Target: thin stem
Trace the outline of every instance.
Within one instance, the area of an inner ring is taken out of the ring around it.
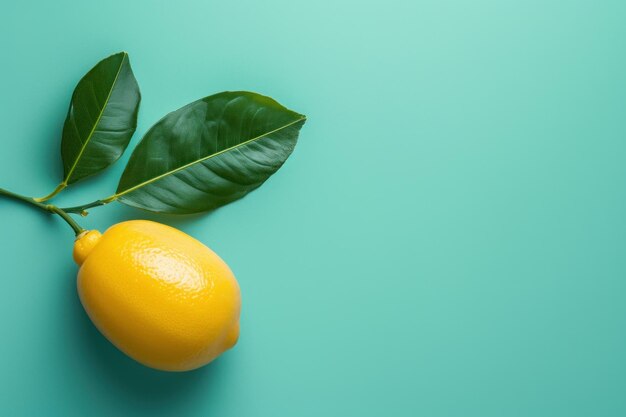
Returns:
[[[49,213],[53,213],[59,215],[73,230],[77,236],[85,230],[68,215],[64,210],[57,207],[53,205],[47,204],[43,204],[30,197],[28,197],[0,188],[0,196],[4,196],[30,205],[36,207],[41,210]]]
[[[83,228],[69,216],[66,212],[59,208],[53,205],[48,205],[48,211],[52,212],[60,216],[74,230],[76,236],[80,235],[80,234],[86,230]]]
[[[66,208],[62,208],[63,212],[70,213],[79,214],[83,216],[87,215],[86,210],[91,208],[105,205],[115,200],[103,199],[105,200],[97,200],[93,202],[87,204],[71,207]]]
[[[57,195],[67,187],[67,184],[66,184],[62,182],[57,186],[53,192],[46,196],[38,198],[33,198],[34,201],[42,203],[46,201],[51,199]]]
[[[35,199],[11,192],[5,189],[0,188],[0,195],[2,195],[13,199],[22,202],[35,206],[43,210],[48,211],[47,206],[36,201]]]

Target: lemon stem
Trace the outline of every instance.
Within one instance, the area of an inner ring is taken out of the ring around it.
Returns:
[[[83,228],[64,211],[61,209],[53,205],[47,205],[47,210],[60,216],[73,230],[76,236],[78,236],[86,230]]]
[[[41,210],[58,215],[71,227],[77,236],[81,233],[85,231],[82,227],[69,216],[69,214],[62,209],[50,204],[43,204],[40,202],[36,201],[36,199],[11,192],[0,187],[0,196],[4,196],[12,199],[18,201],[25,203],[38,208]]]

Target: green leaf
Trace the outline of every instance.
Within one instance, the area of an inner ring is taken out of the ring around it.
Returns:
[[[64,179],[60,185],[61,189],[68,185],[100,172],[118,160],[125,150],[136,128],[140,97],[139,87],[132,71],[127,52],[120,52],[101,61],[80,80],[73,93],[67,117],[64,124],[61,148],[64,168]]]
[[[134,151],[122,176],[116,194],[107,200],[117,200],[125,204],[155,212],[177,214],[197,213],[213,209],[238,199],[257,188],[282,166],[295,147],[299,132],[305,121],[305,116],[289,110],[270,98],[252,92],[225,92],[205,97],[167,115],[150,129]]]

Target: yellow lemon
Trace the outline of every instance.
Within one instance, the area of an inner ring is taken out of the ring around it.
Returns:
[[[151,221],[127,221],[115,225],[102,234],[94,230],[85,232],[76,239],[73,258],[80,267],[77,282],[79,297],[87,313],[97,328],[118,348],[136,361],[153,368],[170,371],[185,371],[204,366],[235,344],[239,336],[240,292],[236,279],[221,258],[203,244],[177,229]]]

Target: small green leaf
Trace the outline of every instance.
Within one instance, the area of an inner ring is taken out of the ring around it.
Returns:
[[[128,53],[120,52],[101,61],[80,80],[73,93],[67,117],[64,124],[61,148],[64,168],[64,177],[61,188],[102,171],[120,158],[127,146],[136,128],[138,111],[140,100],[140,91],[129,62]]]
[[[156,212],[178,214],[196,213],[213,209],[238,199],[257,188],[282,166],[295,147],[299,132],[305,121],[305,116],[289,110],[270,98],[252,92],[224,92],[203,98],[165,116],[150,129],[134,151],[122,176],[116,194],[107,200],[117,200],[128,205]]]

